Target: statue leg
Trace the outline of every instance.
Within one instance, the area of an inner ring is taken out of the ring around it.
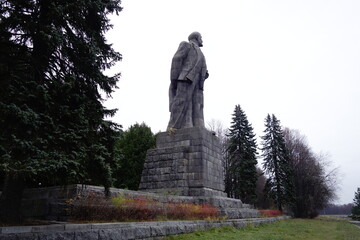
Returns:
[[[193,122],[195,127],[203,127],[205,126],[204,121],[203,106],[203,91],[198,89],[195,89],[193,100]]]
[[[189,97],[189,86],[191,86],[192,85],[186,82],[180,81],[177,83],[177,87],[176,94],[174,97],[170,109],[171,107],[171,113],[170,120],[168,125],[168,129],[172,128],[179,129],[184,128],[193,127],[192,120],[192,102],[190,98]]]

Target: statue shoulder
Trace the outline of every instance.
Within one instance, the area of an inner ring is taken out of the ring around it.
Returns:
[[[173,58],[173,61],[180,61],[180,65],[182,61],[182,59],[186,57],[191,48],[191,44],[185,41],[184,41],[182,42],[181,42]]]
[[[183,41],[179,44],[179,48],[191,48],[191,44],[189,42]]]

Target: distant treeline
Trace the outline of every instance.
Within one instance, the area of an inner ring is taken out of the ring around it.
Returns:
[[[354,205],[353,203],[349,203],[349,204],[338,205],[332,204],[329,205],[324,209],[320,211],[320,214],[327,215],[349,215],[351,214],[351,210]]]

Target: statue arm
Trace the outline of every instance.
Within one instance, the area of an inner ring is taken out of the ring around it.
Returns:
[[[171,71],[171,81],[179,80],[178,79],[183,66],[183,62],[186,58],[188,54],[191,47],[190,43],[184,41],[180,43],[179,47],[172,60]]]

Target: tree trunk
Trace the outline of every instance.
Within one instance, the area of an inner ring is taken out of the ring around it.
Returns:
[[[24,181],[21,176],[10,173],[6,175],[4,184],[3,191],[0,197],[0,221],[10,223],[17,223],[22,221],[21,212],[21,206],[22,196],[24,188]]]

